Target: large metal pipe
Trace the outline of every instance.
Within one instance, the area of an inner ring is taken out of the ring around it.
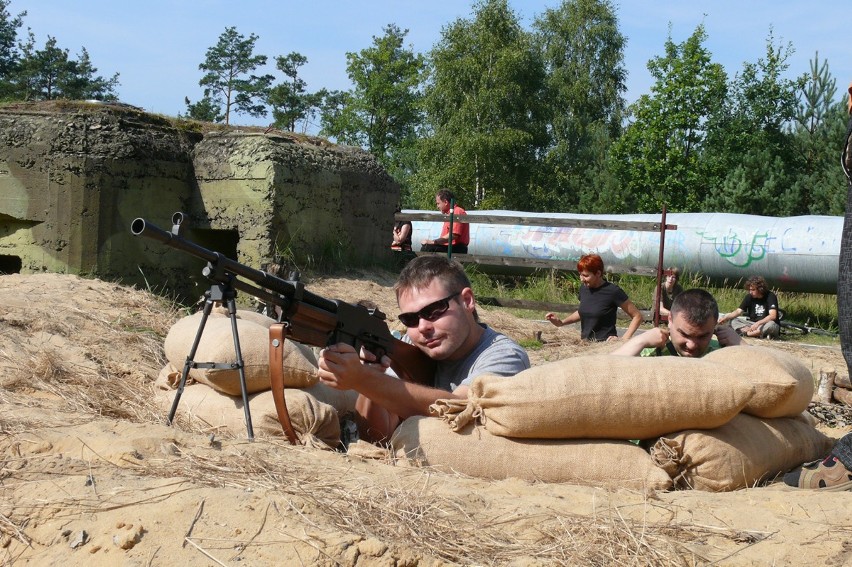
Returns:
[[[771,217],[722,213],[669,213],[665,222],[678,228],[666,231],[664,265],[680,267],[683,271],[707,277],[713,282],[732,285],[751,275],[762,275],[773,288],[780,290],[836,294],[837,290],[839,256],[843,217],[823,216]],[[468,254],[576,262],[584,254],[599,253],[607,265],[631,265],[655,268],[658,261],[660,232],[477,223],[471,223]],[[506,211],[471,211],[468,217],[487,216],[647,222],[661,222],[660,215],[584,215]],[[441,222],[414,221],[412,242],[439,237]],[[410,210],[405,213],[423,213],[428,212]]]

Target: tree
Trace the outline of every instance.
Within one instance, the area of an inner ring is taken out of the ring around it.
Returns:
[[[346,125],[349,119],[346,112],[350,105],[351,94],[347,91],[338,91],[340,90],[328,91],[324,89],[319,93],[319,110],[322,127],[320,131],[320,135],[332,136],[336,138],[338,142],[350,143],[343,134],[346,130]],[[332,135],[332,132],[340,133]]]
[[[416,140],[417,130],[422,120],[419,105],[421,97],[419,89],[425,64],[424,58],[403,45],[408,31],[391,24],[386,26],[381,37],[373,36],[372,45],[356,53],[347,53],[347,73],[354,86],[348,95],[331,100],[339,104],[324,106],[330,113],[323,112],[323,133],[346,143],[364,147],[384,164],[398,180],[404,183],[411,167],[409,157]]]
[[[422,140],[419,153],[420,169],[417,178],[421,199],[424,205],[432,199],[437,188],[449,186],[468,207],[522,209],[529,207],[530,191],[538,156],[546,145],[543,100],[545,76],[541,57],[505,0],[481,0],[474,5],[473,20],[459,19],[444,28],[441,39],[431,53],[431,67],[424,100],[428,137]]]
[[[274,77],[270,75],[255,75],[251,73],[266,64],[267,59],[266,55],[254,55],[254,49],[258,36],[252,34],[247,38],[237,32],[236,27],[227,27],[220,36],[216,45],[207,49],[205,61],[198,68],[206,73],[198,83],[204,88],[204,106],[215,104],[224,108],[224,122],[229,125],[231,112],[242,113],[257,117],[266,115],[267,111],[265,102]],[[188,109],[192,104],[187,102]]]
[[[601,193],[596,181],[605,173],[606,150],[620,134],[625,105],[624,98],[626,73],[623,62],[625,39],[619,30],[614,8],[609,0],[565,0],[558,8],[546,10],[534,23],[534,28],[547,72],[547,111],[550,142],[542,169],[540,208],[568,211],[582,202],[588,207]]]
[[[79,60],[69,59],[69,50],[58,47],[55,37],[49,36],[43,49],[37,49],[34,34],[29,30],[27,43],[19,44],[21,55],[17,68],[13,75],[11,90],[15,98],[26,100],[85,99],[116,100],[116,90],[118,83],[118,73],[108,80],[94,74],[98,71],[92,64],[87,50],[83,47]]]
[[[845,135],[847,120],[847,93],[843,90],[843,96],[837,101],[837,82],[831,75],[827,61],[820,62],[818,51],[810,64],[810,73],[803,88],[798,91],[798,106],[792,129],[793,140],[801,165],[797,178],[793,184],[790,198],[800,204],[798,212],[812,214],[843,215],[845,210],[846,180],[838,164],[839,146]]]
[[[116,92],[119,74],[115,74],[108,80],[97,74],[97,69],[92,64],[87,49],[83,47],[78,59],[70,62],[69,71],[60,87],[64,98],[82,100],[90,100],[113,101],[117,100]]]
[[[13,18],[7,9],[12,0],[0,0],[0,95],[4,95],[9,87],[13,73],[17,68],[19,56],[16,49],[17,39],[17,30],[22,26],[23,18],[27,14],[25,10]]]
[[[275,126],[295,131],[297,122],[308,118],[319,103],[319,97],[315,94],[311,94],[306,91],[306,82],[298,76],[298,69],[309,61],[306,57],[296,52],[292,52],[286,56],[276,56],[276,68],[291,80],[277,85],[270,90],[268,100],[271,106]]]
[[[219,102],[214,100],[207,96],[194,103],[190,99],[185,96],[185,104],[187,108],[187,116],[192,119],[201,121],[212,122],[219,122],[224,119]]]
[[[621,208],[636,212],[659,212],[664,204],[672,211],[700,211],[704,194],[709,190],[699,151],[706,135],[707,118],[716,113],[726,97],[727,77],[722,66],[712,62],[710,53],[704,46],[706,35],[703,25],[699,25],[687,40],[679,44],[674,43],[670,34],[665,44],[665,55],[653,58],[647,65],[655,81],[650,95],[643,95],[629,108],[636,121],[628,126],[624,134],[613,146],[611,165],[623,188]]]
[[[71,65],[68,59],[68,50],[57,47],[57,40],[49,35],[43,49],[36,49],[34,35],[30,30],[27,43],[21,46],[22,56],[18,76],[19,92],[22,92],[24,100],[52,100],[60,96],[60,86],[71,71]]]
[[[802,212],[801,202],[808,199],[806,195],[797,196],[791,188],[801,161],[787,126],[794,119],[797,109],[797,93],[805,84],[805,76],[794,79],[784,78],[793,49],[791,44],[775,45],[771,28],[766,41],[766,54],[755,63],[744,62],[742,71],[736,75],[729,85],[727,98],[717,114],[709,118],[707,128],[708,134],[704,150],[707,179],[713,182],[703,209],[757,215],[782,216]]]

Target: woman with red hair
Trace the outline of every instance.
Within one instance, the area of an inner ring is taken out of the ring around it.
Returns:
[[[580,304],[578,310],[561,320],[555,313],[547,313],[546,319],[556,326],[560,326],[580,322],[582,339],[593,341],[610,341],[619,339],[616,329],[616,316],[619,307],[631,317],[630,323],[622,338],[626,340],[631,338],[642,322],[642,316],[639,310],[629,299],[626,293],[618,286],[605,280],[603,276],[604,266],[602,258],[596,254],[583,255],[578,263],[577,267],[582,285],[579,294]]]

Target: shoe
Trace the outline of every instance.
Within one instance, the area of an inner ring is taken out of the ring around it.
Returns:
[[[839,491],[852,490],[852,474],[834,455],[829,455],[825,459],[806,463],[800,468],[785,474],[783,479],[786,484],[795,488],[814,489],[825,491]]]
[[[359,436],[357,424],[350,416],[345,416],[340,419],[340,428],[341,432],[340,443],[343,452],[347,451],[350,444],[357,443]]]

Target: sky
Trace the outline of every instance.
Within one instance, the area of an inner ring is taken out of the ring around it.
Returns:
[[[10,0],[7,10],[13,16],[26,11],[18,39],[25,39],[27,27],[35,34],[37,47],[42,48],[49,34],[76,59],[84,46],[99,74],[107,78],[119,72],[119,99],[149,112],[174,116],[186,113],[185,96],[196,102],[203,94],[198,82],[203,74],[198,67],[226,27],[235,27],[243,36],[258,35],[255,53],[267,55],[270,65],[264,71],[283,81],[283,75],[274,68],[274,57],[297,51],[309,60],[299,71],[309,90],[349,90],[352,86],[346,73],[346,54],[370,47],[374,36],[381,36],[388,23],[409,30],[405,43],[416,52],[426,54],[440,39],[443,28],[459,18],[472,19],[472,0],[143,0]],[[705,46],[732,77],[744,64],[765,57],[767,40],[771,28],[776,43],[791,43],[796,52],[790,57],[789,77],[808,72],[815,54],[827,61],[838,86],[838,101],[852,79],[852,55],[849,48],[848,0],[707,0],[613,0],[622,34],[626,36],[627,103],[650,91],[653,81],[647,69],[647,61],[661,54],[669,33],[675,43],[682,43],[703,23],[708,36]],[[526,28],[546,9],[559,7],[560,0],[508,0]],[[231,124],[265,126],[272,122],[271,115],[261,119],[237,114]]]

